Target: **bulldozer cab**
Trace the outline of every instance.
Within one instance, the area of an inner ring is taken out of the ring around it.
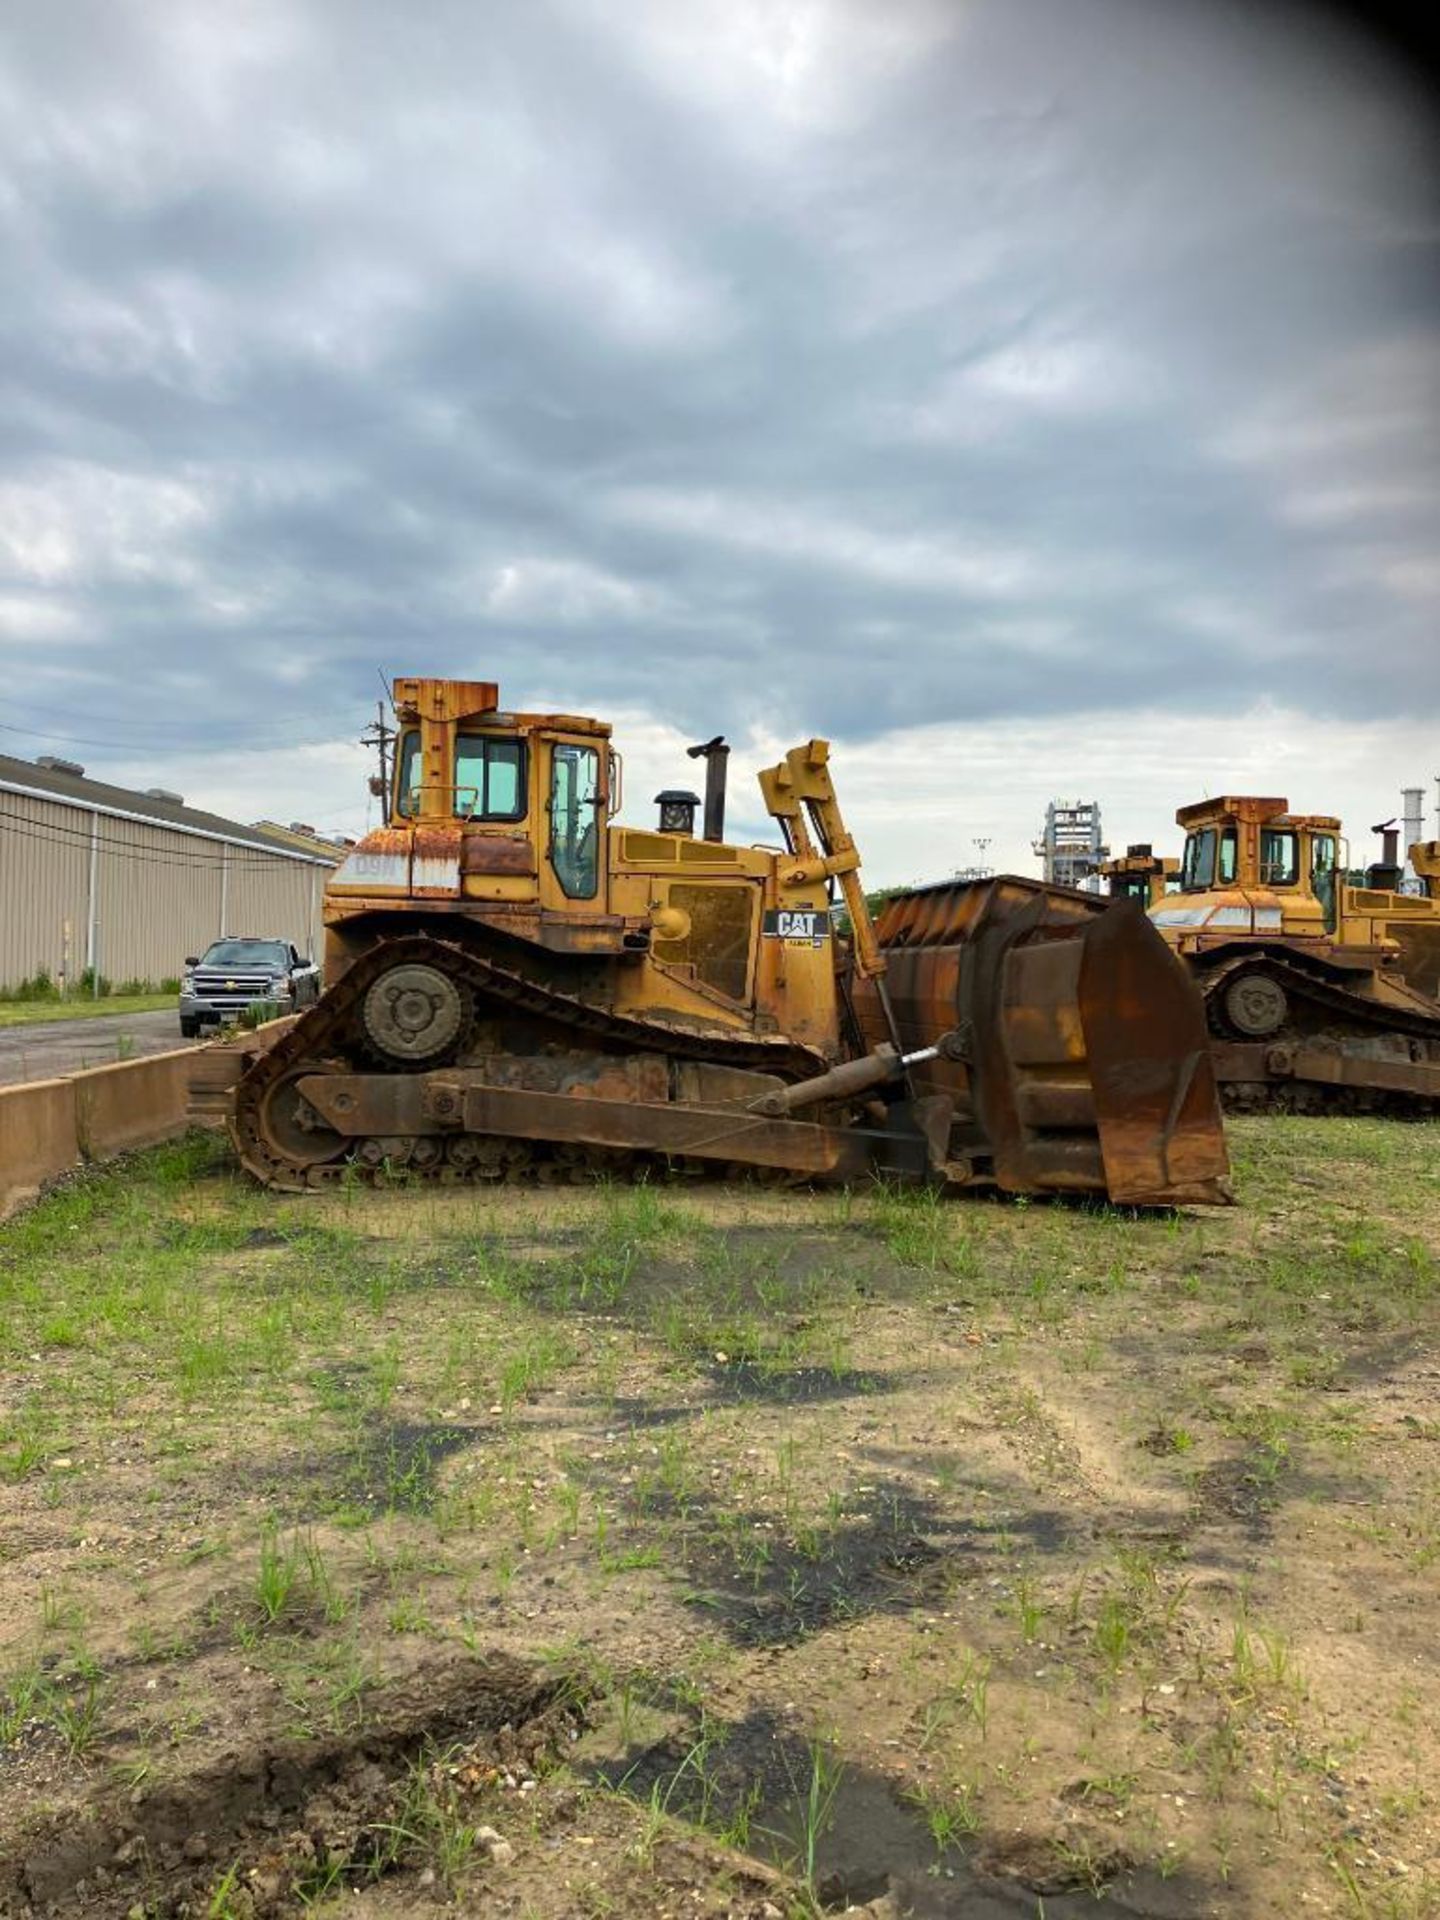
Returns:
[[[552,913],[606,911],[608,821],[618,784],[618,766],[608,744],[609,726],[574,716],[517,715],[500,712],[494,683],[397,681],[395,695],[398,729],[391,800],[391,823],[410,829],[416,844],[411,866],[414,890],[533,899]]]
[[[1345,953],[1350,963],[1399,964],[1407,977],[1433,993],[1440,959],[1440,932],[1435,899],[1400,893],[1393,832],[1386,831],[1385,856],[1360,872],[1349,871],[1349,852],[1337,816],[1290,814],[1286,799],[1230,796],[1179,809],[1176,819],[1187,830],[1178,897],[1151,907],[1151,919],[1181,952],[1196,952],[1247,936],[1308,940]],[[1416,870],[1424,880],[1425,848],[1420,847],[1421,864]]]
[[[338,982],[374,940],[397,932],[402,914],[423,915],[435,933],[462,940],[500,935],[561,962],[619,963],[604,990],[623,1013],[788,1036],[828,1056],[838,1049],[835,964],[829,907],[830,885],[853,886],[857,861],[835,808],[823,742],[810,741],[765,777],[790,853],[730,845],[723,840],[725,745],[718,737],[694,751],[707,762],[704,837],[695,830],[697,797],[671,790],[663,796],[658,828],[620,823],[621,765],[605,722],[569,714],[525,713],[502,708],[495,683],[402,678],[393,685],[397,728],[385,826],[354,849],[326,887],[327,981]],[[806,825],[818,808],[821,828]]]
[[[1110,898],[1137,900],[1143,907],[1151,906],[1178,888],[1180,864],[1176,859],[1155,855],[1150,843],[1136,843],[1128,846],[1125,854],[1103,862],[1099,870],[1106,881]]]
[[[1339,919],[1338,879],[1342,852],[1340,821],[1332,816],[1291,815],[1285,798],[1229,796],[1178,809],[1176,819],[1187,830],[1179,877],[1180,900],[1152,907],[1152,917],[1161,930],[1179,934],[1285,933],[1303,936],[1335,935]]]
[[[1331,816],[1291,816],[1285,800],[1243,798],[1208,802],[1178,810],[1177,821],[1187,829],[1180,884],[1181,892],[1192,894],[1231,888],[1312,894],[1317,878],[1328,881],[1331,894],[1339,857],[1340,822]]]

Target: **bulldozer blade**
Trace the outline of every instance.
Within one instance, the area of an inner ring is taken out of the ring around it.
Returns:
[[[949,1145],[950,1176],[962,1182],[990,1182],[1008,1192],[1096,1194],[1125,1205],[1224,1204],[1231,1198],[1223,1130],[1200,997],[1136,902],[1104,899],[1010,875],[912,890],[887,901],[876,924],[903,1045],[908,1052],[933,1045],[954,1029],[961,1041],[913,1070],[917,1094],[947,1094],[955,1105]],[[885,1022],[867,982],[857,979],[851,986],[857,1018],[871,1045],[886,1037]]]
[[[1109,1195],[1116,1203],[1224,1203],[1232,1198],[1214,1067],[1201,997],[1136,902],[1122,902],[1096,918],[1084,935],[1079,980],[1079,1002]]]

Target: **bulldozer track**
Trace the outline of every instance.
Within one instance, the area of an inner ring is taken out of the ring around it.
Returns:
[[[1297,1002],[1314,1004],[1328,1012],[1338,1013],[1368,1029],[1440,1042],[1440,1003],[1432,1016],[1392,1008],[1345,989],[1308,967],[1270,951],[1260,954],[1235,957],[1207,971],[1201,981],[1208,1009],[1215,1011],[1216,998],[1222,987],[1242,973],[1261,973],[1277,980]]]
[[[373,1178],[403,1166],[407,1178],[454,1184],[500,1179],[581,1180],[601,1174],[623,1175],[656,1164],[658,1156],[641,1152],[558,1143],[552,1147],[494,1136],[459,1134],[444,1148],[429,1134],[383,1151],[364,1138],[315,1160],[285,1150],[267,1119],[267,1103],[290,1080],[308,1072],[359,1071],[376,1050],[364,1033],[360,1006],[369,987],[391,968],[413,962],[447,970],[473,1002],[474,1015],[443,1059],[454,1060],[489,1007],[524,1015],[624,1053],[640,1051],[761,1071],[794,1080],[823,1071],[830,1063],[823,1055],[782,1036],[740,1035],[625,1015],[514,971],[474,948],[421,933],[381,941],[243,1073],[238,1085],[229,1124],[235,1147],[247,1168],[266,1185],[299,1191],[349,1177]],[[389,1072],[404,1073],[440,1066],[439,1057],[419,1063],[383,1062]],[[662,1159],[689,1169],[692,1164],[677,1154]],[[696,1163],[693,1170],[714,1173],[715,1162]]]
[[[1264,1038],[1279,1045],[1314,1038],[1344,1055],[1347,1041],[1392,1036],[1428,1044],[1428,1057],[1440,1063],[1440,1004],[1433,1016],[1388,1006],[1346,989],[1318,969],[1273,951],[1235,956],[1212,967],[1200,982],[1212,1031],[1223,1039],[1252,1039],[1224,1015],[1223,997],[1226,987],[1244,975],[1261,975],[1285,989],[1291,1011],[1284,1025]],[[1228,1110],[1248,1112],[1301,1112],[1351,1114],[1379,1111],[1423,1117],[1440,1110],[1440,1101],[1428,1094],[1400,1091],[1378,1084],[1327,1085],[1275,1076],[1262,1081],[1222,1082],[1221,1095]],[[1294,1025],[1297,1010],[1312,1010],[1329,1018],[1332,1024],[1306,1035]],[[1364,1055],[1350,1053],[1355,1070],[1363,1074]]]

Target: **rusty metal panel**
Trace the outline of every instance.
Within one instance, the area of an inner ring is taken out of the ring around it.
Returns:
[[[780,1090],[786,1083],[778,1076],[716,1063],[696,1061],[676,1061],[672,1068],[677,1099],[696,1104],[714,1106],[747,1106],[750,1102]]]
[[[1035,1079],[1016,1087],[1017,1110],[1026,1127],[1096,1131],[1099,1124],[1094,1092],[1088,1076],[1069,1082],[1065,1078]]]
[[[387,893],[408,895],[410,880],[410,833],[405,827],[387,827],[371,831],[359,846],[350,851],[328,882],[327,894],[353,893],[366,896]]]
[[[1083,940],[1068,936],[1042,944],[1014,949],[1005,956],[1001,1004],[1005,1023],[1009,1058],[1018,1066],[1085,1060],[1085,1040],[1080,1013],[1078,989]]]
[[[983,920],[992,923],[1030,910],[1054,928],[1082,922],[1105,910],[1106,901],[1096,896],[1010,874],[982,881],[951,881],[909,890],[886,901],[876,918],[876,936],[884,950],[932,945],[951,946],[964,943]]]
[[[396,678],[393,687],[394,705],[403,717],[413,716],[435,721],[457,721],[492,712],[499,706],[499,684],[411,676]]]
[[[529,877],[535,875],[538,869],[534,845],[527,836],[507,834],[500,835],[473,832],[464,834],[461,845],[460,866],[463,874]]]
[[[411,835],[411,891],[419,900],[434,897],[452,898],[460,892],[460,860],[462,835],[460,827],[423,821],[415,826]]]
[[[1385,931],[1398,942],[1400,950],[1400,968],[1408,985],[1440,1003],[1440,912],[1435,901],[1426,900],[1420,903],[1438,914],[1431,922],[1412,923],[1394,918],[1387,921]]]

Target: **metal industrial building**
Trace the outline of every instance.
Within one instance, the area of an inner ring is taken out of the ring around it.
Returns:
[[[115,983],[177,976],[185,959],[225,933],[284,937],[306,954],[322,952],[321,903],[326,874],[343,856],[343,849],[301,835],[247,826],[185,806],[181,796],[159,789],[137,792],[88,779],[79,765],[47,756],[31,762],[0,755],[0,992],[41,971],[72,986],[88,968]]]

